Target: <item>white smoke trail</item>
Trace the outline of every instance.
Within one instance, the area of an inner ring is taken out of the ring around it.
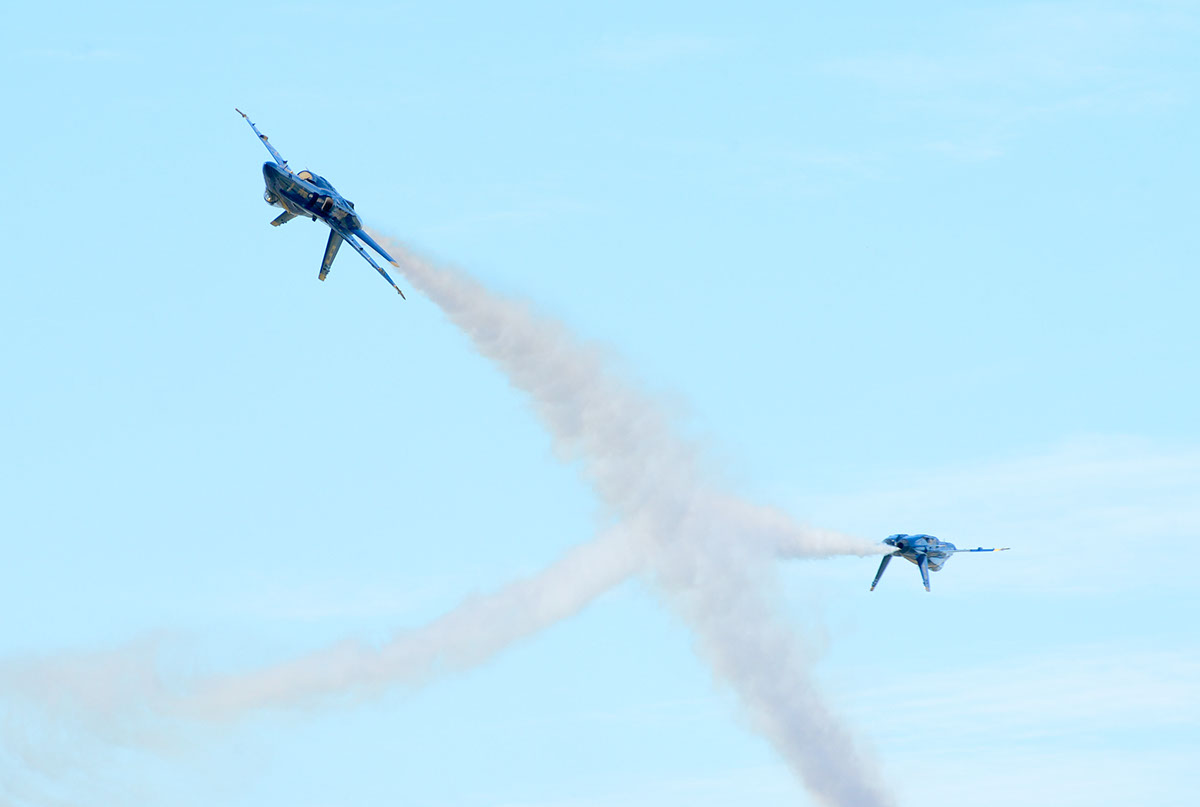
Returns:
[[[338,693],[366,695],[392,684],[420,685],[436,675],[479,665],[512,644],[578,612],[591,601],[636,573],[640,564],[628,530],[614,528],[590,542],[574,547],[555,563],[528,579],[518,580],[493,593],[470,598],[451,611],[420,629],[400,633],[379,649],[350,641],[258,672],[207,680],[191,695],[170,707],[188,716],[235,717],[252,709],[275,706],[292,706]]]
[[[349,642],[261,671],[200,681],[183,697],[160,685],[101,693],[105,714],[144,713],[190,718],[234,718],[252,709],[303,705],[331,695],[366,695],[391,684],[419,685],[438,674],[477,665],[526,636],[578,612],[594,599],[637,572],[651,573],[673,606],[696,631],[699,649],[719,677],[733,685],[755,729],[768,738],[821,801],[840,807],[883,807],[890,804],[873,771],[858,755],[849,735],[823,704],[808,673],[812,662],[774,606],[772,558],[878,554],[879,545],[835,532],[801,527],[783,513],[730,496],[706,481],[693,446],[677,438],[659,409],[612,375],[598,352],[578,343],[560,324],[535,316],[523,304],[497,297],[467,277],[426,263],[397,244],[389,242],[410,282],[436,303],[534,404],[563,460],[580,460],[584,475],[620,526],[589,543],[577,547],[541,573],[465,603],[425,627],[400,633],[380,648]]]
[[[696,631],[701,651],[719,676],[734,687],[755,728],[771,741],[813,793],[825,803],[842,807],[874,807],[891,803],[845,729],[825,707],[809,675],[810,659],[773,606],[769,561],[776,555],[876,554],[878,545],[835,533],[805,530],[777,513],[718,493],[704,480],[692,446],[676,438],[657,408],[614,378],[596,353],[581,345],[558,323],[535,316],[522,304],[495,296],[470,278],[426,262],[396,242],[379,237],[398,258],[407,280],[431,299],[469,337],[477,350],[497,364],[514,386],[528,394],[564,459],[581,461],[584,475],[605,505],[618,517],[650,560],[650,568],[671,603]]]
[[[183,740],[188,726],[236,719],[255,709],[312,705],[329,696],[366,697],[389,685],[417,686],[438,675],[477,666],[523,638],[575,614],[590,602],[645,567],[643,554],[635,551],[631,532],[618,526],[573,549],[542,571],[489,594],[471,597],[443,616],[418,629],[401,632],[380,648],[348,641],[285,663],[250,673],[193,680],[182,695],[177,682],[164,681],[157,670],[162,641],[144,641],[110,651],[66,654],[31,660],[0,662],[0,803],[75,806],[75,800],[59,800],[59,791],[85,793],[77,803],[125,803],[125,798],[95,798],[115,785],[107,780],[121,767],[114,760],[145,751],[145,761]]]

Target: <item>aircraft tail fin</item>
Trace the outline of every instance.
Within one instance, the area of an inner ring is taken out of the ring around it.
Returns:
[[[357,235],[370,240],[368,236],[360,230],[346,231],[339,233],[342,239],[354,249],[390,284],[394,287],[403,299],[405,295],[385,271],[377,265],[364,246],[357,241],[354,236]],[[381,254],[385,254],[380,250]]]
[[[917,560],[918,566],[920,571],[923,583],[926,591],[930,592],[930,586],[928,560],[927,556],[923,554],[919,554]]]
[[[890,561],[893,556],[892,554],[886,554],[882,559],[876,575],[871,585],[870,590],[873,591],[878,583],[881,577],[888,566]]]
[[[363,230],[359,229],[353,231],[354,235],[364,242],[394,266],[399,267],[399,263],[393,258]]]
[[[325,250],[319,275],[319,280],[324,281],[341,244],[344,240],[337,231],[331,229],[330,234]]]

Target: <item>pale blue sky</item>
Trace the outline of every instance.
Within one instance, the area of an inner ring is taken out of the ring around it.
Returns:
[[[836,10],[790,3],[612,3],[588,9],[550,3],[212,4],[193,6],[20,4],[1,29],[6,276],[0,306],[7,342],[0,356],[0,532],[5,550],[0,656],[7,671],[39,659],[136,689],[134,658],[152,657],[166,671],[250,668],[349,638],[376,641],[543,566],[595,533],[598,504],[572,468],[559,465],[525,401],[420,294],[403,302],[351,253],[316,281],[325,229],[302,220],[274,230],[261,192],[264,151],[232,107],[244,109],[292,164],[325,174],[373,226],[559,318],[664,402],[732,490],[813,523],[871,537],[927,531],[962,545],[1007,544],[1012,553],[956,558],[925,593],[906,563],[867,595],[874,559],[796,562],[783,569],[789,614],[823,654],[816,673],[830,700],[877,759],[899,804],[1192,804],[1200,781],[1200,656],[1191,555],[1200,531],[1198,300],[1198,3],[845,3]],[[418,689],[220,726],[131,735],[82,702],[29,700],[22,688],[0,693],[0,804],[368,804],[552,807],[813,803],[692,651],[690,635],[637,580],[486,665]]]

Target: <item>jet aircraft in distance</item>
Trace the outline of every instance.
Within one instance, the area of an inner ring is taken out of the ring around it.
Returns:
[[[952,554],[967,552],[986,552],[1007,551],[1008,547],[995,548],[957,549],[954,544],[940,540],[934,536],[923,534],[910,535],[906,534],[895,534],[885,539],[883,543],[895,549],[883,557],[870,589],[873,591],[893,557],[902,557],[918,566],[926,592],[930,591],[929,572],[940,570]]]
[[[266,186],[264,197],[267,203],[285,210],[270,223],[276,227],[298,217],[310,217],[315,221],[319,219],[331,229],[319,273],[319,279],[324,281],[341,244],[347,243],[363,256],[381,276],[391,284],[403,298],[403,292],[355,238],[362,240],[394,266],[400,266],[362,228],[362,222],[355,212],[353,203],[341,196],[327,180],[307,170],[294,173],[282,157],[244,113],[235,110],[245,119],[270,153],[274,161],[263,163],[263,173]]]

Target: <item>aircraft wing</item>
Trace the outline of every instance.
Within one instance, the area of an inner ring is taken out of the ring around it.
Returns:
[[[957,549],[949,551],[954,553],[973,552],[990,552],[1007,551],[1011,548],[1006,547],[996,548],[981,548],[969,549]]]
[[[348,244],[363,256],[380,275],[395,288],[402,298],[406,299],[403,293],[390,277],[385,270],[378,266],[366,250],[351,234],[340,229],[334,231]]]
[[[250,121],[246,114],[235,108],[235,109],[247,122],[261,141],[271,154],[275,162],[282,168],[289,173],[291,173],[286,160],[284,160],[277,150],[269,143],[268,138],[259,131],[253,122]]]

